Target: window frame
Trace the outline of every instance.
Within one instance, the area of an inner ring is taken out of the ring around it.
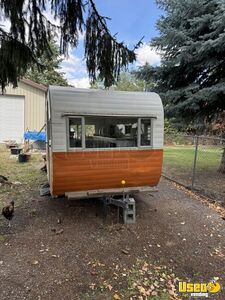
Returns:
[[[66,131],[67,149],[68,151],[72,151],[77,150],[77,151],[86,149],[85,148],[85,121],[84,116],[71,116],[66,118]],[[70,138],[69,123],[70,119],[81,119],[81,147],[70,147]]]
[[[153,122],[154,118],[150,117],[149,118],[147,117],[139,117],[138,120],[138,148],[153,148]],[[151,130],[151,138],[150,143],[151,141],[150,145],[141,145],[141,120],[150,120]]]
[[[137,146],[135,147],[122,147],[114,148],[116,147],[98,148],[86,148],[85,139],[85,117],[91,116],[94,117],[121,117],[120,115],[101,115],[95,114],[97,115],[66,115],[66,129],[67,151],[75,152],[78,151],[88,151],[86,152],[95,151],[108,151],[125,150],[129,150],[148,149],[152,149],[153,147],[153,120],[157,118],[156,117],[150,116],[149,117],[145,116],[146,117],[127,115],[123,115],[122,117],[127,118],[137,118],[138,129],[137,134]],[[72,119],[81,119],[82,133],[82,147],[70,147],[69,130],[69,120]],[[143,120],[144,119],[150,120],[151,124],[151,144],[147,146],[146,145],[142,146],[141,143],[141,120]]]

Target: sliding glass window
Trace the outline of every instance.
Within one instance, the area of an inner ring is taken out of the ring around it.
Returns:
[[[151,119],[147,118],[149,119],[140,119],[140,146],[151,146],[152,144],[152,124]]]
[[[72,117],[68,119],[69,135],[68,143],[70,148],[85,148],[89,149],[108,148],[121,148],[148,147],[152,145],[152,125],[151,118],[125,117],[107,116],[87,116],[83,117]]]
[[[81,148],[82,146],[82,118],[69,118],[69,148]]]
[[[92,116],[88,117],[85,117],[85,144],[86,148],[112,148],[133,147],[137,147],[137,118],[113,117],[101,117]]]

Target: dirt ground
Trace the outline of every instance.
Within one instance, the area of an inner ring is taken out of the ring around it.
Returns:
[[[215,199],[220,202],[225,202],[225,174],[219,173],[217,169],[208,169],[204,170],[196,170],[194,189],[201,194],[213,199]],[[192,178],[192,171],[191,167],[186,169],[170,167],[164,170],[165,176],[171,179],[176,181],[185,186],[191,188]]]
[[[173,285],[173,277],[185,281],[208,282],[214,277],[219,277],[220,284],[225,288],[225,222],[217,211],[202,202],[200,198],[193,195],[166,180],[161,180],[158,192],[151,195],[143,193],[136,197],[137,220],[135,225],[124,225],[117,222],[117,209],[112,206],[109,210],[106,223],[103,223],[102,208],[101,201],[92,199],[82,200],[53,199],[39,196],[38,187],[40,183],[45,181],[45,175],[39,172],[39,160],[34,160],[29,166],[21,167],[15,162],[9,162],[10,166],[14,171],[12,176],[14,180],[21,178],[22,184],[14,187],[1,187],[0,200],[2,204],[14,199],[16,203],[15,216],[12,222],[12,227],[8,229],[6,221],[1,218],[0,225],[0,300],[29,299],[80,300],[91,299],[95,300],[122,299],[179,299],[172,292],[161,295],[156,293],[151,296],[145,294],[146,284],[146,275],[155,276],[159,273],[160,280],[153,281],[156,287],[169,279],[169,284]],[[34,173],[33,177],[28,180],[21,175],[27,170]],[[5,164],[0,170],[0,174],[11,176]],[[225,299],[225,292],[223,291],[210,299]],[[139,295],[135,294],[134,290],[139,291]]]

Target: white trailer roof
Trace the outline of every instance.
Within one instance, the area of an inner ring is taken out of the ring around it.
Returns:
[[[88,115],[86,114],[119,115],[127,115],[146,116],[161,117],[163,113],[163,109],[161,99],[156,93],[148,92],[125,92],[105,90],[87,89],[80,89],[67,87],[49,86],[49,98],[51,111],[53,120],[58,117],[69,114]]]
[[[108,116],[106,115],[125,116],[150,117],[154,117],[153,132],[153,148],[162,148],[163,140],[163,132],[164,116],[162,103],[160,97],[156,93],[148,92],[124,92],[107,90],[85,89],[80,89],[67,87],[49,86],[48,98],[50,111],[50,115],[52,127],[52,141],[53,151],[66,151],[66,128],[65,117],[68,116],[97,115]]]

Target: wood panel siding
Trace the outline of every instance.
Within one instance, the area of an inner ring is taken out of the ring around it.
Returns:
[[[51,189],[53,196],[62,195],[67,192],[84,191],[98,189],[117,188],[121,188],[121,180],[124,179],[127,187],[144,186],[154,186],[158,184],[161,174],[163,154],[163,150],[115,150],[111,151],[94,151],[72,152],[52,152],[52,172]]]

